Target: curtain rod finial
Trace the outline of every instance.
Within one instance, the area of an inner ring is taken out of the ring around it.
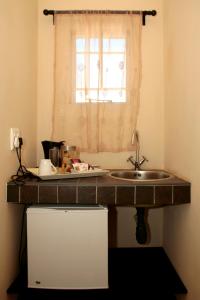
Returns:
[[[152,10],[152,16],[154,16],[158,13],[157,12],[156,10]]]
[[[54,10],[52,10],[44,9],[43,12],[44,15],[46,16],[50,15],[54,15]]]
[[[44,9],[43,12],[44,15],[48,15],[49,13],[47,9]]]

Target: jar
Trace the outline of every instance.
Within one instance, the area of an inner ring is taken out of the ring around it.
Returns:
[[[67,147],[66,145],[63,152],[62,169],[62,173],[69,172],[70,172],[73,167],[72,166],[72,160],[74,159],[78,159],[79,161],[79,157],[80,155],[78,151],[76,146],[71,146],[67,145]]]
[[[80,155],[78,149],[77,151],[77,147],[75,146],[70,146],[68,145],[65,147],[64,156],[66,151],[67,153],[65,154],[67,154],[69,158],[74,159],[78,159]]]

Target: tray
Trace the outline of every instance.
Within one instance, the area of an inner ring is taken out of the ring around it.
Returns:
[[[39,175],[39,169],[37,168],[28,168],[26,169],[34,175],[38,176],[40,179],[45,180],[63,179],[78,178],[83,177],[87,177],[102,176],[107,174],[110,172],[107,170],[105,170],[97,168],[90,170],[81,172],[77,172],[75,171],[71,173],[67,173],[63,174],[59,173],[50,175]]]

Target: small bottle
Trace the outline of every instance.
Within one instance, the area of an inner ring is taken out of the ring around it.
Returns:
[[[66,151],[68,151],[69,157],[72,159],[79,159],[80,156],[79,151],[78,151],[76,146],[66,146]]]
[[[62,165],[62,173],[69,172],[71,171],[72,165],[70,160],[68,151],[64,150],[63,152]]]
[[[76,146],[72,146],[66,145],[64,151],[63,151],[62,168],[62,173],[68,172],[72,172],[71,171],[73,167],[72,164],[75,162],[73,161],[80,162],[79,155],[80,157],[79,150],[78,152]]]

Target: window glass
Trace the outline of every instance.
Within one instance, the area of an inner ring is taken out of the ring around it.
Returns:
[[[115,102],[126,102],[126,43],[125,39],[119,38],[113,38],[109,39],[107,38],[99,39],[94,37],[88,40],[83,38],[76,38],[76,103],[92,101],[96,102],[110,101]]]

